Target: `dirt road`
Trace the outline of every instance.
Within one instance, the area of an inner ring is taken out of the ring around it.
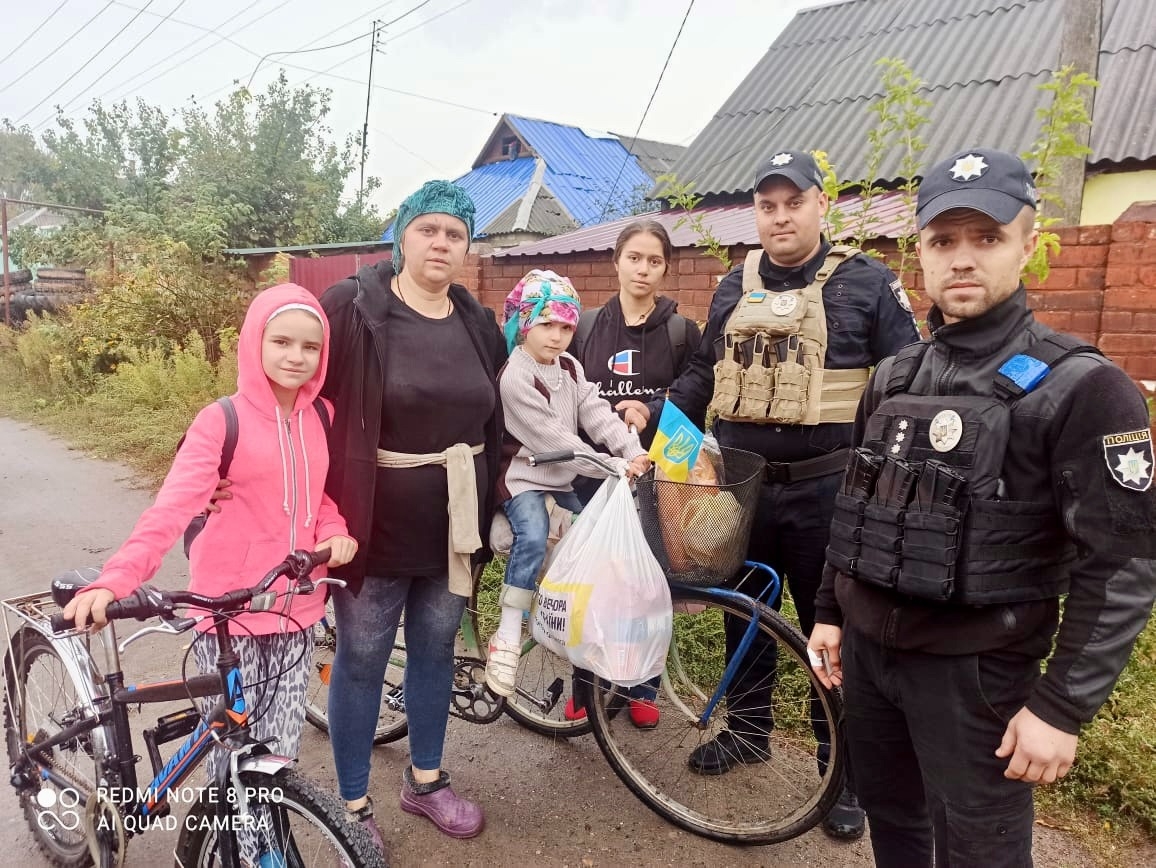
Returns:
[[[639,803],[610,772],[591,737],[557,743],[532,734],[505,718],[485,728],[451,719],[445,762],[460,790],[481,802],[487,813],[487,828],[477,840],[461,842],[443,838],[428,822],[404,814],[395,806],[408,742],[376,748],[371,786],[383,830],[391,842],[394,865],[517,866],[777,866],[872,866],[868,843],[835,843],[818,830],[782,845],[745,849],[721,845],[675,830]],[[123,540],[150,499],[150,493],[135,487],[132,471],[121,465],[88,458],[38,429],[0,417],[0,595],[8,597],[43,589],[53,575],[77,566],[98,565]],[[38,866],[43,864],[12,793],[0,781],[0,865]],[[131,680],[171,677],[180,669],[177,643],[149,639],[131,647],[124,661]],[[1037,826],[1036,865],[1083,866],[1093,862],[1069,836]],[[130,842],[128,866],[170,865],[175,834],[159,832]],[[311,776],[336,789],[327,738],[310,729],[303,744],[301,763]],[[155,584],[183,588],[186,563],[178,551],[169,556]],[[162,707],[145,707],[157,715]]]

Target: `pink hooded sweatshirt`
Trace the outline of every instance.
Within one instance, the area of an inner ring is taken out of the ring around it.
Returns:
[[[255,584],[293,549],[313,550],[317,542],[348,533],[346,524],[324,489],[329,460],[325,431],[313,403],[324,379],[329,352],[329,324],[317,299],[300,285],[282,284],[258,293],[248,308],[238,343],[238,392],[231,397],[238,415],[238,439],[229,472],[231,499],[220,501],[221,511],[211,515],[190,549],[190,590],[212,596]],[[142,514],[127,542],[105,563],[100,579],[89,587],[110,589],[121,599],[155,575],[164,557],[192,519],[205,508],[216,488],[225,432],[223,409],[215,402],[198,412],[153,505]],[[299,391],[291,417],[284,418],[263,368],[261,357],[264,328],[272,314],[285,305],[307,305],[323,324],[324,340],[317,372]],[[318,621],[324,613],[325,593],[320,589],[311,595],[281,596],[272,612],[241,614],[230,633],[270,634],[298,629],[283,616],[289,614],[306,629]],[[282,577],[271,587],[284,591],[288,581]],[[211,629],[210,619],[197,626],[199,630]],[[326,575],[324,566],[314,571],[314,578]]]

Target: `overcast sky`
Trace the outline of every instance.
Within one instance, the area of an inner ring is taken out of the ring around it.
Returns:
[[[262,54],[352,42],[322,51],[270,58],[261,63],[251,86],[261,89],[285,63],[314,70],[285,69],[292,84],[310,83],[332,89],[331,127],[336,140],[360,129],[364,119],[372,21],[403,18],[384,30],[374,64],[374,85],[370,108],[368,173],[383,178],[376,204],[386,210],[430,177],[452,178],[467,172],[502,112],[633,135],[688,7],[684,0],[199,0],[0,0],[0,116],[40,132],[54,124],[54,104],[64,105],[66,115],[81,117],[95,96],[106,102],[139,97],[172,111],[192,97],[209,106],[226,94],[235,81],[248,82]],[[800,7],[818,5],[812,0],[696,0],[641,131],[641,137],[688,145]],[[424,98],[388,92],[385,87],[417,94]]]

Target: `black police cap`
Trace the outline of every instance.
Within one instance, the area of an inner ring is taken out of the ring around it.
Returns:
[[[916,216],[918,227],[922,230],[931,220],[949,210],[960,208],[977,210],[1005,225],[1013,221],[1025,205],[1037,209],[1038,199],[1031,175],[1021,159],[1011,153],[989,148],[974,148],[958,152],[927,171],[918,189]]]
[[[821,173],[815,160],[805,152],[785,150],[777,152],[762,162],[756,172],[754,187],[756,191],[765,180],[773,176],[780,176],[789,180],[802,191],[814,186],[822,190],[823,186]]]

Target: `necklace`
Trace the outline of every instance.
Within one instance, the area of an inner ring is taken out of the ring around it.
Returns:
[[[404,304],[417,312],[413,306],[409,305],[404,293],[402,286],[400,272],[395,277],[398,294]],[[450,316],[452,305],[447,291],[446,300],[446,309],[442,317],[429,317],[432,318],[444,318]],[[427,314],[421,314],[427,316]]]
[[[532,361],[539,375],[539,379],[552,391],[558,391],[562,385],[563,379],[563,373],[560,365],[556,362],[551,365],[543,365],[527,351],[523,346],[522,350]],[[548,374],[552,369],[556,375],[553,382]]]
[[[629,326],[636,326],[640,325],[644,322],[651,312],[655,311],[656,305],[656,301],[652,301],[651,305],[648,309],[638,316],[635,322],[631,323],[628,319],[625,323]]]

